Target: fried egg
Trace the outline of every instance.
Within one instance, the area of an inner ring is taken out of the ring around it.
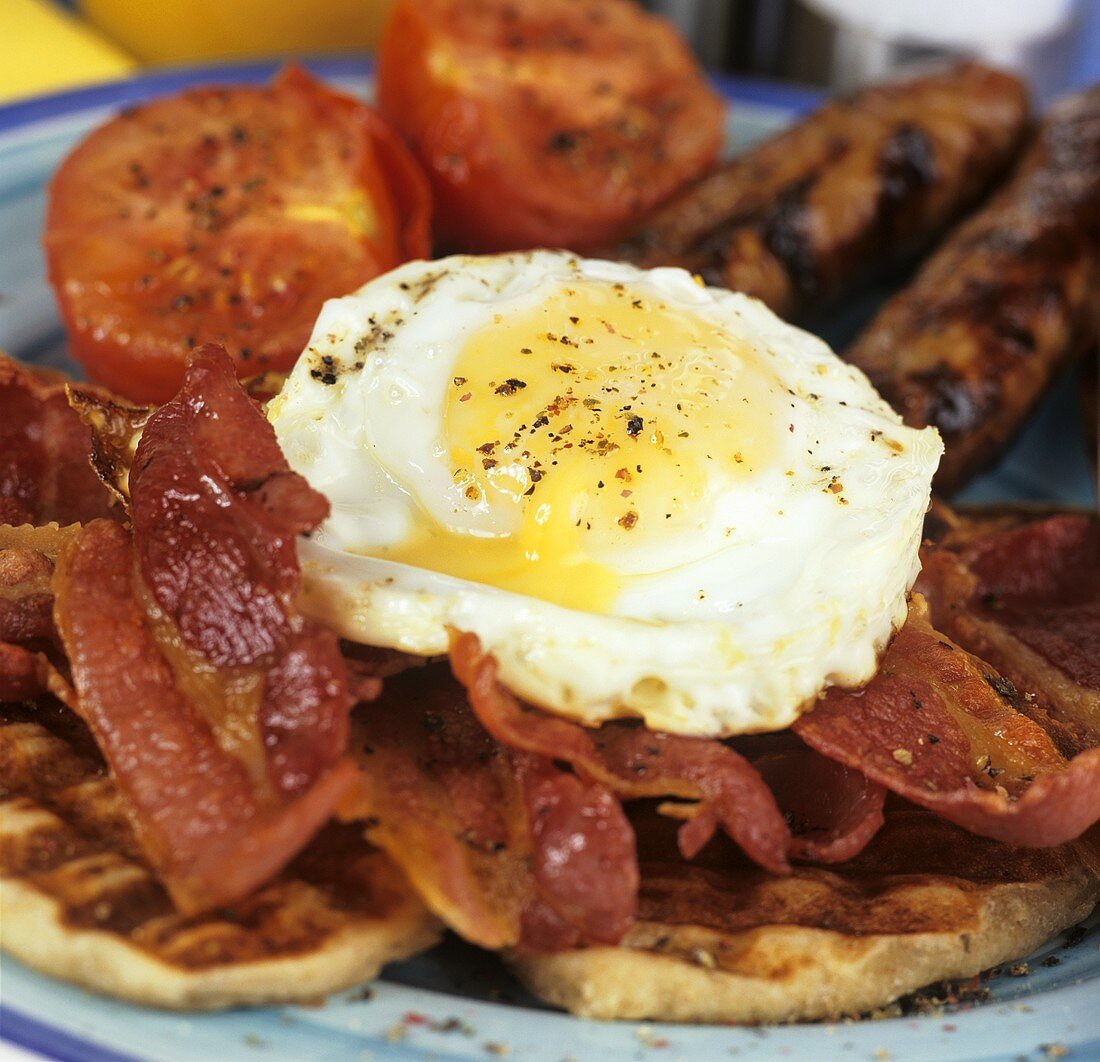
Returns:
[[[451,631],[472,631],[498,660],[502,682],[525,700],[585,723],[635,715],[653,730],[716,736],[784,728],[829,684],[862,684],[874,674],[879,653],[904,620],[932,478],[943,448],[936,431],[906,428],[859,371],[838,359],[824,342],[783,322],[754,298],[704,286],[681,269],[642,269],[556,252],[533,252],[410,263],[323,307],[308,347],[268,412],[287,459],[333,504],[329,520],[301,548],[305,610],[351,640],[423,655],[446,653]]]

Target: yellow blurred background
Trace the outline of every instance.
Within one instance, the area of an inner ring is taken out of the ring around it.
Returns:
[[[392,0],[310,0],[306,3],[277,0],[77,0],[75,11],[54,0],[0,0],[0,41],[7,43],[0,57],[0,103],[27,96],[79,86],[124,76],[148,65],[288,55],[308,55],[373,50]]]
[[[312,0],[308,3],[290,3],[267,0],[78,0],[78,8],[89,22],[142,62],[152,63],[251,56],[272,56],[289,53],[312,54],[373,49],[383,20],[393,0]]]

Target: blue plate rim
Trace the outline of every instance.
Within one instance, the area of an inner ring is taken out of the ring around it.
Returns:
[[[58,1027],[38,1020],[6,1004],[0,1003],[0,1040],[61,1062],[140,1062],[134,1056],[118,1052],[101,1043],[69,1033]]]

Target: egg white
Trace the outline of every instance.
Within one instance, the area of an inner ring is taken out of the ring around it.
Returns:
[[[289,463],[332,501],[333,513],[319,533],[301,543],[304,609],[352,640],[424,655],[445,653],[452,630],[472,631],[497,659],[504,684],[530,702],[589,724],[621,716],[640,716],[651,729],[711,736],[774,730],[787,726],[829,684],[858,685],[873,676],[879,654],[905,617],[908,592],[917,574],[921,527],[942,445],[934,429],[907,429],[858,370],[841,362],[823,341],[780,320],[756,299],[700,285],[682,269],[643,270],[544,251],[410,263],[325,306],[306,350],[269,413]],[[442,412],[462,346],[536,307],[550,295],[585,283],[620,286],[640,301],[664,306],[735,338],[773,382],[774,415],[782,423],[767,463],[740,480],[716,478],[702,500],[679,515],[677,537],[645,525],[603,547],[598,561],[615,570],[618,588],[608,606],[597,611],[564,607],[549,600],[384,558],[426,521],[461,542],[516,533],[514,508],[463,502],[442,430]]]

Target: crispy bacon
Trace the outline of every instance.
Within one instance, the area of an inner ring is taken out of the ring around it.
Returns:
[[[777,873],[787,873],[790,832],[770,789],[749,762],[730,747],[719,741],[652,732],[640,727],[611,724],[601,729],[593,742],[598,755],[592,765],[598,772],[600,763],[612,775],[609,781],[623,797],[669,796],[702,801],[704,811],[758,864]],[[715,828],[708,819],[695,818],[680,829],[679,844],[685,858],[693,858],[709,840]],[[588,764],[577,769],[589,770]]]
[[[1067,756],[1100,745],[1100,520],[1080,514],[1063,514],[1037,520],[1011,513],[977,519],[955,515],[942,507],[931,529],[940,544],[925,546],[918,588],[928,599],[934,624],[969,651],[990,663],[1018,689],[1027,692],[1019,707],[1049,732]]]
[[[152,415],[145,426],[129,477],[132,516],[142,575],[157,603],[177,625],[184,642],[218,666],[253,665],[287,646],[293,634],[291,602],[300,582],[294,536],[315,528],[328,513],[328,502],[287,466],[269,423],[239,386],[224,348],[208,343],[193,354],[178,395]]]
[[[483,652],[476,637],[467,633],[455,639],[450,656],[455,674],[467,689],[471,705],[482,723],[500,742],[523,751],[567,761],[584,777],[601,782],[618,795],[631,798],[657,796],[702,801],[706,808],[681,828],[680,846],[688,859],[705,845],[716,822],[760,865],[779,873],[788,871],[787,851],[791,835],[771,792],[752,766],[732,748],[720,742],[652,732],[640,727],[609,723],[593,735],[577,724],[527,708],[498,683],[496,660]]]
[[[13,702],[32,699],[44,691],[44,686],[35,654],[20,646],[0,641],[0,702]]]
[[[53,596],[51,582],[58,551],[78,530],[75,524],[62,529],[55,525],[33,526],[26,524],[17,527],[0,525],[0,702],[31,699],[46,690],[56,676],[53,665],[62,663],[61,649],[52,616]]]
[[[52,617],[52,595],[50,581],[54,568],[53,560],[44,553],[27,545],[18,545],[18,532],[25,529],[17,528],[8,536],[0,535],[0,641],[22,645],[54,639],[55,633]]]
[[[267,753],[269,778],[282,793],[299,794],[341,757],[347,748],[350,701],[347,675],[338,640],[333,634],[307,624],[293,639],[265,676],[259,719],[263,743]]]
[[[497,682],[495,661],[481,652],[476,637],[463,634],[452,647],[452,667],[467,686],[473,708],[487,729],[501,742],[518,749],[570,762],[580,775],[600,781],[622,798],[670,797],[697,802],[691,805],[663,805],[664,812],[686,818],[677,835],[681,854],[689,860],[699,853],[720,826],[760,866],[781,874],[788,869],[787,857],[812,862],[836,862],[853,857],[869,842],[881,824],[885,789],[859,774],[800,745],[750,761],[723,742],[654,732],[636,725],[611,723],[591,733],[579,725],[525,706]],[[799,827],[793,837],[787,819]]]
[[[301,793],[340,758],[346,746],[350,705],[347,672],[334,634],[303,622],[292,604],[300,579],[294,536],[315,527],[327,515],[328,502],[288,467],[266,419],[238,383],[225,351],[209,344],[193,354],[177,397],[147,417],[128,478],[130,506],[142,578],[185,645],[219,668],[266,667],[258,723],[271,781],[282,794]],[[100,452],[115,453],[126,449],[105,422]],[[133,417],[113,417],[109,424],[138,423]]]
[[[517,953],[526,954],[546,953],[565,950],[579,946],[582,942],[581,933],[557,914],[549,904],[536,897],[526,905],[521,913],[519,938],[513,948]]]
[[[355,767],[345,756],[351,700],[347,673],[336,636],[304,622],[293,606],[300,575],[293,536],[322,520],[328,503],[288,469],[269,425],[236,381],[223,350],[207,346],[193,356],[178,396],[153,413],[74,396],[93,433],[100,474],[129,502],[134,536],[98,521],[85,527],[55,576],[55,617],[73,668],[76,710],[87,720],[125,796],[144,850],[181,909],[194,910],[239,897],[272,875],[305,844],[355,784]],[[128,457],[138,431],[142,433],[132,465]]]
[[[618,800],[607,787],[561,771],[548,758],[515,752],[510,756],[520,778],[531,827],[533,853],[532,870],[541,902],[552,909],[561,921],[574,928],[580,939],[588,942],[617,943],[634,922],[639,881],[633,831]],[[545,951],[546,924],[543,917],[537,944]],[[527,939],[528,948],[537,942]],[[527,921],[535,921],[530,912]]]
[[[769,787],[790,823],[792,831],[789,853],[792,859],[816,863],[840,863],[852,858],[861,852],[884,823],[885,788],[861,774],[802,745],[753,760],[753,765]]]
[[[465,938],[488,948],[501,948],[517,941],[520,912],[528,890],[523,822],[517,821],[518,795],[500,750],[463,710],[446,683],[427,681],[419,670],[388,680],[381,699],[356,713],[350,746],[360,766],[361,788],[355,804],[345,809],[349,818],[368,820],[368,838],[394,858],[425,903],[449,926]]]
[[[361,750],[362,796],[347,812],[350,816],[369,816],[368,837],[396,860],[427,904],[449,925],[466,938],[487,947],[518,946],[527,950],[558,950],[583,941],[616,942],[633,922],[638,882],[633,833],[616,799],[603,787],[562,770],[545,757],[519,753],[501,746],[487,733],[470,710],[464,690],[438,667],[409,670],[387,681],[381,700],[362,709],[355,718],[353,747]]]
[[[90,467],[90,433],[69,407],[63,382],[48,380],[0,354],[0,524],[78,522],[111,515],[110,496]]]
[[[104,485],[129,514],[129,494],[128,479],[137,440],[155,409],[123,402],[114,396],[106,394],[101,389],[82,384],[68,386],[69,405],[90,430],[92,438],[91,465]]]
[[[116,523],[98,520],[86,526],[62,555],[55,578],[55,618],[69,655],[80,714],[90,727],[126,800],[143,849],[181,911],[194,911],[238,899],[273,875],[302,848],[329,816],[356,777],[350,762],[342,761],[322,774],[306,793],[288,802],[264,793],[244,763],[221,746],[204,714],[181,690],[135,589],[133,548],[128,533]]]
[[[1100,819],[1100,749],[1089,750],[1066,762],[1044,729],[1014,707],[1015,687],[930,627],[922,601],[915,599],[908,621],[892,642],[875,678],[860,692],[831,688],[792,728],[809,746],[973,832],[1009,843],[1040,847],[1055,846],[1076,838]]]
[[[977,577],[976,600],[986,614],[1069,676],[1074,682],[1091,690],[1100,690],[1100,519],[1068,514],[1037,521],[976,539],[962,554],[962,560]]]

